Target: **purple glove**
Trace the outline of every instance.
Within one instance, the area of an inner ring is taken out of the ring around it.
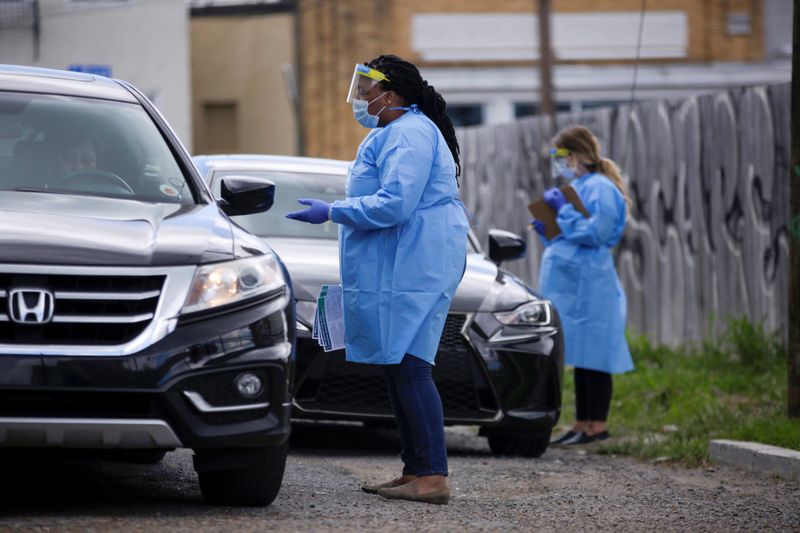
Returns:
[[[567,201],[560,189],[556,188],[552,188],[545,191],[543,198],[546,204],[558,213],[561,207],[567,203]]]
[[[311,206],[306,209],[289,213],[285,216],[287,218],[314,224],[320,224],[329,220],[329,215],[331,204],[321,200],[300,198],[296,201],[301,204]]]
[[[540,234],[543,238],[545,236],[546,232],[546,224],[539,220],[535,220],[535,219],[531,221],[531,223],[536,232]]]

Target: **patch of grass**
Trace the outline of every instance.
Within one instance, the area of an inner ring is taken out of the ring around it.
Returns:
[[[743,318],[729,321],[726,333],[720,338],[680,347],[654,346],[644,337],[630,337],[629,342],[636,368],[633,372],[614,376],[614,390],[609,418],[609,430],[615,438],[599,446],[600,452],[632,455],[640,458],[679,461],[693,466],[708,462],[708,440],[719,438],[754,441],[800,450],[800,421],[786,417],[786,358],[782,344],[776,335],[766,332],[761,324],[753,324]],[[565,374],[562,421],[574,421],[574,384],[572,371]]]

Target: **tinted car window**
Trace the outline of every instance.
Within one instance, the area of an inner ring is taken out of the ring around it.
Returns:
[[[160,132],[144,109],[138,104],[76,97],[0,92],[0,190],[26,190],[104,196],[162,203],[193,203],[192,190]]]
[[[301,237],[338,239],[337,225],[329,221],[319,225],[303,223],[285,218],[285,214],[305,207],[297,203],[297,198],[315,198],[330,202],[345,198],[344,183],[346,178],[341,175],[265,171],[261,172],[248,172],[236,171],[224,172],[218,171],[213,175],[212,186],[215,197],[220,196],[220,181],[227,175],[238,175],[255,176],[273,181],[276,185],[274,203],[269,211],[257,214],[233,217],[236,223],[253,233],[262,237]]]

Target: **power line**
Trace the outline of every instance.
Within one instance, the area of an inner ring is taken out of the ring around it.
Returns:
[[[634,62],[633,77],[629,107],[627,119],[627,125],[629,128],[634,111],[634,107],[636,100],[636,92],[638,81],[638,72],[641,54],[645,16],[647,7],[647,0],[642,0],[640,11],[640,15],[636,54]],[[627,165],[627,158],[630,152],[632,141],[632,136],[628,130],[626,137],[624,146],[623,157],[619,160],[620,165]]]
[[[631,94],[631,107],[635,102],[636,93],[638,78],[638,69],[641,56],[641,52],[643,36],[644,23],[646,11],[647,0],[642,0],[640,12],[639,30],[638,35],[636,54],[634,65],[633,80]]]

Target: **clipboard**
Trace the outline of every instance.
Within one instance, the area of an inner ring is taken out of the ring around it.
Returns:
[[[545,223],[546,227],[545,238],[551,240],[560,234],[561,230],[557,223],[557,214],[550,206],[545,203],[544,199],[540,199],[528,205],[529,210],[535,219],[539,220]],[[590,216],[588,211],[582,202],[576,190],[570,185],[566,185],[560,188],[567,201],[579,212],[586,218]]]

